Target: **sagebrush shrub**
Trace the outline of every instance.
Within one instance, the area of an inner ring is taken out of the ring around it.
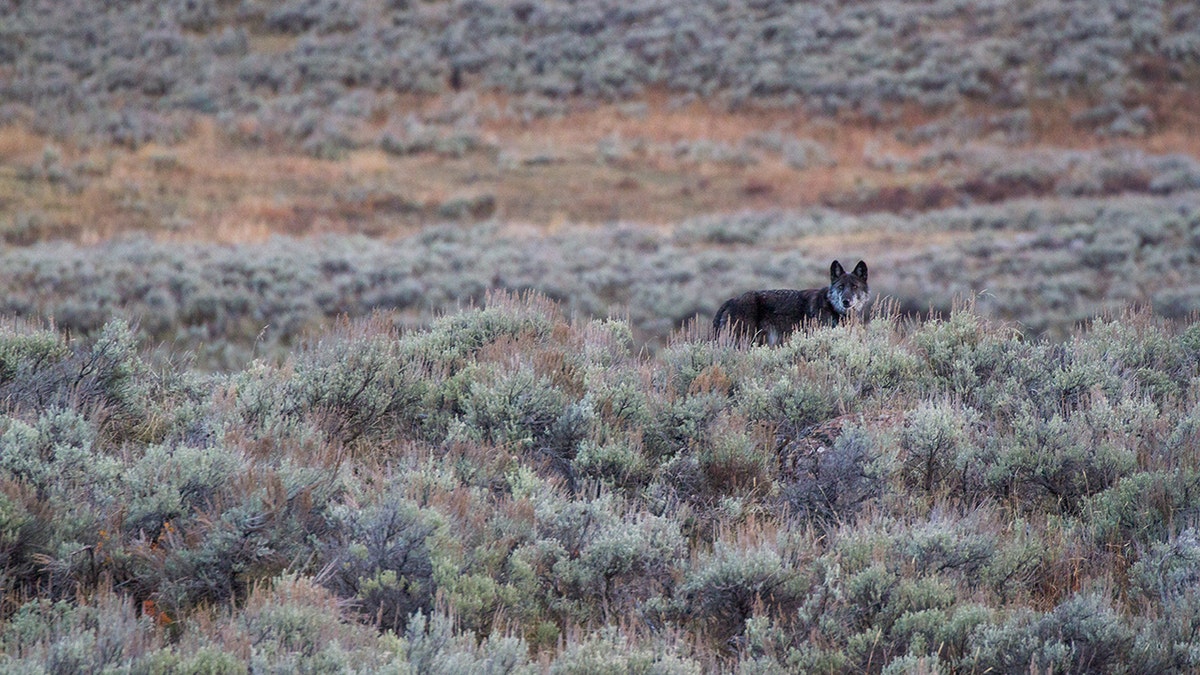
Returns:
[[[555,675],[583,675],[591,673],[613,674],[628,673],[632,674],[693,675],[703,672],[701,664],[689,657],[685,646],[673,643],[667,638],[658,638],[652,641],[632,642],[613,628],[606,628],[584,638],[570,641],[548,670]]]
[[[0,351],[7,350],[13,365],[0,365],[7,373],[0,373],[0,396],[17,409],[73,408],[102,424],[108,434],[120,436],[136,432],[147,420],[151,384],[146,365],[137,350],[137,339],[131,325],[118,321],[107,322],[90,344],[71,343],[60,337],[54,341],[43,331],[30,327],[20,328],[6,341],[0,341]]]
[[[1087,509],[1089,528],[1098,542],[1147,545],[1152,542],[1164,540],[1180,531],[1186,524],[1181,518],[1200,507],[1200,474],[1192,467],[1169,471],[1163,470],[1141,472],[1124,478],[1115,485],[1089,499]]]
[[[964,665],[972,668],[1011,671],[1033,668],[1065,672],[1122,672],[1135,637],[1125,618],[1114,611],[1109,601],[1096,593],[1079,593],[1068,598],[1049,612],[1040,614],[1027,610],[1017,612],[1001,624],[985,624],[978,627],[972,637],[977,650],[966,657]]]
[[[859,510],[881,495],[887,471],[879,462],[877,445],[867,433],[857,429],[848,429],[836,438],[832,446],[810,457],[797,460],[796,474],[781,487],[780,494],[785,504],[798,515],[827,525],[850,521]]]
[[[763,545],[740,549],[719,541],[713,551],[698,565],[689,570],[676,592],[685,620],[693,623],[718,645],[744,631],[747,620],[754,616],[760,608],[777,616],[786,616],[798,608],[808,590],[808,580],[802,570],[798,569],[773,546]]]
[[[958,468],[959,456],[967,444],[971,442],[971,428],[974,422],[974,411],[945,403],[922,404],[909,414],[901,439],[901,467],[907,482],[929,495],[949,481]]]
[[[402,632],[414,612],[432,610],[435,591],[433,564],[427,541],[436,528],[436,522],[412,503],[393,495],[384,495],[377,503],[362,509],[340,508],[332,513],[338,522],[338,537],[323,554],[329,571],[327,585],[340,596],[352,601],[355,609],[365,620],[375,622],[380,627]]]
[[[573,463],[573,469],[579,476],[601,480],[610,489],[636,490],[646,486],[652,478],[654,468],[646,454],[644,444],[639,436],[621,438],[613,438],[604,443],[586,440],[581,443]]]
[[[162,534],[162,528],[170,522],[190,517],[208,507],[225,493],[228,485],[240,474],[248,469],[247,459],[226,448],[216,447],[201,448],[157,445],[147,448],[143,456],[126,469],[123,476],[127,486],[127,512],[123,521],[124,528],[130,535],[154,540]]]
[[[461,428],[472,437],[517,452],[535,462],[543,462],[572,483],[575,479],[572,462],[580,444],[589,434],[593,414],[586,402],[572,401],[570,396],[543,377],[536,376],[531,370],[523,369],[510,373],[496,373],[490,379],[483,375],[474,381],[459,404],[462,409]]]
[[[61,335],[51,328],[40,328],[5,321],[0,327],[0,382],[5,384],[20,378],[27,378],[32,374],[68,357],[70,353],[69,347]]]
[[[476,640],[473,635],[465,635],[455,631],[453,617],[437,612],[430,614],[419,612],[414,615],[405,632],[404,651],[406,663],[414,672],[446,674],[476,672],[516,675],[539,672],[531,662],[527,644],[519,638],[500,634],[493,634],[482,640]]]
[[[151,617],[139,615],[131,598],[113,593],[110,588],[88,602],[76,603],[64,600],[54,602],[44,599],[29,601],[15,610],[0,636],[4,655],[0,657],[0,666],[13,672],[37,672],[60,673],[97,672],[120,668],[134,662],[161,647],[164,642]]]
[[[278,432],[278,425],[310,424],[324,433],[328,439],[340,444],[398,439],[411,434],[420,416],[419,406],[426,394],[426,381],[422,379],[424,364],[404,352],[405,343],[379,316],[363,323],[342,326],[340,330],[298,350],[292,361],[279,369],[261,367],[246,371],[230,383],[240,417],[265,432]]]

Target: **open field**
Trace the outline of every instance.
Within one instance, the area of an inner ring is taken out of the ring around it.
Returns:
[[[824,205],[855,212],[921,210],[1034,196],[1101,195],[1194,188],[1200,136],[1200,12],[1190,3],[853,3],[701,2],[685,13],[665,0],[601,3],[589,9],[559,2],[245,2],[183,0],[173,3],[127,2],[97,11],[87,2],[18,3],[0,30],[0,225],[5,240],[21,244],[50,237],[92,243],[133,230],[160,239],[246,243],[281,234],[359,233],[394,237],[435,222],[490,220],[548,228],[567,223],[633,222],[668,226],[697,214]],[[1174,183],[1150,165],[1173,161]]]
[[[139,321],[149,342],[196,352],[203,367],[236,368],[253,355],[280,356],[302,335],[343,314],[362,317],[377,309],[399,310],[414,327],[447,310],[480,301],[488,289],[539,290],[587,316],[628,315],[639,343],[655,347],[692,317],[707,317],[724,298],[754,287],[820,285],[831,258],[865,258],[872,264],[875,294],[895,298],[906,311],[948,310],[956,299],[978,294],[980,312],[1018,322],[1029,335],[1061,338],[1080,322],[1136,303],[1178,320],[1200,310],[1197,193],[1200,183],[1195,106],[1164,115],[1154,129],[1138,136],[1102,136],[1064,121],[1075,104],[1060,102],[1012,129],[981,128],[982,114],[901,112],[891,127],[845,117],[814,117],[796,108],[729,111],[695,102],[678,108],[660,95],[614,104],[580,101],[571,113],[528,119],[497,118],[481,126],[462,152],[436,147],[398,154],[369,146],[322,158],[288,148],[287,142],[249,146],[202,118],[175,144],[148,143],[137,148],[57,141],[12,125],[1,132],[3,208],[0,283],[8,290],[0,305],[10,315],[53,318],[62,329],[88,336],[114,314]],[[466,93],[435,96],[412,103],[430,120],[465,102],[485,109],[501,99]]]
[[[0,0],[0,671],[18,673],[484,672],[501,673],[1147,673],[1200,671],[1200,456],[1200,5],[1186,1],[1076,1],[490,0]],[[710,338],[707,322],[721,301],[748,288],[821,286],[833,259],[869,262],[875,300],[864,321],[799,333],[779,349],[743,348]]]
[[[698,315],[705,322],[727,296],[752,288],[826,284],[830,258],[861,256],[871,264],[873,293],[894,299],[905,312],[949,311],[956,300],[978,295],[977,306],[986,315],[1016,321],[1028,337],[1062,338],[1091,317],[1140,304],[1169,319],[1186,320],[1196,312],[1200,291],[1200,193],[1012,201],[996,205],[946,209],[903,215],[884,213],[853,215],[827,209],[805,212],[755,212],[697,217],[664,229],[631,224],[561,226],[553,234],[498,223],[477,225],[445,224],[391,240],[331,235],[314,239],[276,239],[236,246],[126,238],[91,246],[49,242],[0,252],[0,307],[8,316],[51,317],[62,331],[92,336],[114,315],[138,321],[143,341],[173,351],[194,351],[201,367],[237,369],[253,356],[280,358],[308,331],[320,330],[341,315],[365,316],[376,310],[397,310],[409,327],[422,326],[438,314],[481,302],[489,289],[538,290],[581,317],[628,316],[637,343],[661,347],[673,332]]]
[[[0,129],[0,236],[17,245],[50,238],[92,243],[136,232],[158,240],[251,243],[277,235],[361,234],[392,239],[435,223],[495,221],[550,231],[565,224],[635,223],[663,228],[701,214],[827,206],[854,213],[882,212],[905,213],[1015,199],[1155,193],[1200,188],[1200,101],[1159,101],[1165,111],[1153,129],[1134,138],[1098,136],[1090,129],[1064,122],[1082,105],[1066,100],[1014,113],[1012,128],[989,129],[984,112],[903,113],[886,125],[855,118],[814,116],[798,108],[731,111],[697,102],[674,106],[664,94],[620,104],[577,102],[570,113],[528,120],[506,116],[484,122],[468,135],[431,131],[425,148],[397,153],[374,147],[347,150],[329,158],[313,157],[285,141],[251,146],[220,130],[211,120],[198,120],[183,138],[168,145],[150,142],[137,148],[64,142],[14,125]],[[456,109],[501,109],[503,98],[461,94],[411,99],[401,104],[423,119],[440,119]]]

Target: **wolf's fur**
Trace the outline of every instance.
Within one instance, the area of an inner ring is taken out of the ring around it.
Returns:
[[[836,325],[842,317],[860,309],[869,298],[868,275],[866,263],[860,260],[851,273],[847,273],[837,260],[830,267],[831,283],[827,287],[802,290],[783,289],[751,291],[728,300],[720,307],[713,320],[714,333],[718,335],[729,330],[739,340],[751,339],[760,344],[777,345],[800,325],[807,322],[819,322]]]

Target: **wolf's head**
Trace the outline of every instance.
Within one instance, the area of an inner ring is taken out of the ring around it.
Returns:
[[[859,261],[852,273],[846,273],[844,269],[836,259],[831,266],[831,282],[828,293],[829,301],[836,312],[843,315],[859,310],[869,298],[868,275],[867,267],[864,261]]]

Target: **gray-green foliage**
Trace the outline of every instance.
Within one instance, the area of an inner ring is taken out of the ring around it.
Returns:
[[[433,329],[408,345],[409,354],[422,359],[467,355],[498,335],[548,330],[535,314],[457,314],[457,308],[485,303],[488,290],[539,291],[559,300],[580,317],[626,314],[633,343],[662,349],[673,330],[699,315],[704,322],[725,298],[752,288],[811,287],[822,284],[830,261],[795,252],[794,241],[810,235],[847,235],[867,231],[942,233],[950,243],[911,260],[909,254],[882,251],[870,260],[875,296],[892,298],[906,312],[951,312],[957,301],[975,294],[976,317],[1019,321],[1024,335],[1066,338],[1075,325],[1138,303],[1177,320],[1198,309],[1200,217],[1196,191],[1179,194],[1019,202],[931,211],[903,217],[886,214],[855,216],[829,211],[747,213],[696,218],[667,233],[620,225],[611,228],[569,227],[544,237],[515,236],[493,225],[436,227],[394,242],[330,235],[319,242],[282,238],[255,245],[159,244],[137,239],[84,247],[56,242],[0,252],[0,307],[8,317],[54,317],[57,326],[80,335],[97,335],[112,317],[140,321],[143,340],[195,351],[198,365],[225,370],[241,369],[251,357],[282,358],[316,329],[329,329],[342,315],[361,319],[378,310],[398,310],[403,327],[426,325]],[[992,348],[955,361],[954,340],[966,340],[976,318],[961,315],[938,331],[920,336],[938,374],[955,367],[964,387],[983,379],[1031,349],[1042,349],[1048,362],[1086,386],[1086,363],[1062,361],[1050,346],[1016,343],[1004,335],[982,337]],[[817,366],[831,359],[849,387],[920,386],[912,354],[891,349],[889,329],[881,325],[865,338],[880,348],[859,354],[821,336],[792,345]],[[37,384],[7,364],[5,353],[52,349],[37,333],[0,342],[0,390]],[[1098,266],[1079,253],[1112,238],[1123,259]],[[1127,357],[1150,365],[1162,356],[1162,343],[1147,342]],[[1150,368],[1137,377],[1160,377],[1159,387],[1183,386],[1178,374],[1164,364],[1164,373]],[[24,367],[46,369],[60,357],[50,350]],[[721,241],[724,229],[755,235],[750,243]],[[379,358],[392,347],[364,344],[363,358]],[[319,368],[320,349],[310,345],[310,367]],[[975,389],[981,395],[1016,396],[1013,391]]]
[[[0,665],[8,672],[40,672],[59,673],[95,672],[119,668],[163,644],[162,637],[153,629],[151,617],[139,615],[131,598],[104,592],[94,602],[78,604],[66,601],[33,600],[23,604],[12,613],[0,637],[4,656],[0,656]]]
[[[0,386],[0,395],[18,415],[50,408],[74,407],[109,434],[123,435],[143,432],[148,421],[148,397],[162,393],[155,378],[149,376],[148,368],[137,348],[137,337],[130,324],[114,319],[97,326],[94,338],[88,345],[72,345],[45,329],[8,327],[13,333],[0,339],[4,371]]]
[[[436,525],[412,503],[386,495],[378,503],[362,509],[338,508],[332,514],[337,539],[326,553],[330,586],[342,597],[352,598],[355,610],[384,627],[399,631],[403,630],[411,614],[419,611],[430,612],[434,595],[433,568],[428,541]]]
[[[1028,4],[935,2],[913,6],[877,1],[851,5],[707,0],[683,9],[667,0],[581,4],[554,1],[438,3],[342,1],[327,0],[229,6],[216,2],[124,3],[99,11],[79,0],[46,7],[16,6],[0,29],[0,63],[10,72],[3,85],[4,118],[27,118],[63,134],[84,130],[127,145],[177,138],[195,114],[215,114],[233,131],[244,116],[254,118],[247,141],[283,134],[317,156],[335,155],[363,143],[362,122],[390,109],[393,95],[445,92],[462,82],[513,94],[510,112],[516,115],[554,114],[561,98],[621,99],[654,87],[741,104],[749,100],[786,104],[802,98],[817,112],[855,110],[878,119],[882,103],[906,102],[937,108],[975,99],[1016,109],[1049,96],[1087,91],[1097,104],[1075,116],[1074,123],[1109,135],[1138,135],[1155,123],[1150,110],[1125,104],[1125,95],[1144,87],[1166,87],[1197,61],[1199,21],[1192,7],[1170,3],[1131,4],[1117,0],[1082,5],[1056,0]],[[396,116],[375,141],[393,153],[428,148],[451,154],[477,141],[458,130],[436,137]],[[256,38],[275,37],[284,48],[260,50]],[[788,148],[791,162],[807,161],[807,148]],[[720,144],[703,152],[722,153]]]
[[[685,548],[678,522],[625,506],[607,494],[597,499],[566,501],[548,496],[536,501],[536,534],[528,543],[514,552],[514,561],[537,581],[539,594],[536,600],[544,603],[548,610],[572,622],[606,623],[619,616],[639,616],[646,602],[671,596]]]
[[[238,402],[238,416],[264,434],[279,433],[285,429],[309,423],[331,440],[348,444],[375,439],[414,425],[420,416],[418,407],[429,386],[422,379],[423,361],[401,349],[395,333],[377,319],[364,327],[343,326],[323,339],[302,345],[284,371],[253,367],[230,380],[231,392]]]
[[[399,328],[400,316],[383,314],[310,336],[285,360],[262,359],[230,375],[190,375],[172,361],[149,367],[130,328],[114,323],[91,338],[68,339],[47,328],[14,323],[5,328],[7,384],[40,393],[48,405],[10,404],[0,421],[0,668],[14,672],[72,672],[122,668],[137,672],[377,671],[422,672],[591,672],[1017,670],[1148,672],[1195,668],[1200,604],[1192,590],[1200,568],[1191,517],[1200,501],[1196,456],[1197,331],[1139,312],[1106,319],[1060,343],[1029,339],[965,306],[943,319],[917,321],[879,312],[867,321],[798,333],[777,349],[678,337],[655,354],[637,353],[628,322],[565,318],[560,307],[539,296],[492,294],[484,307],[445,316],[423,331]]]
[[[1060,672],[1122,672],[1131,665],[1128,660],[1135,640],[1135,633],[1126,620],[1114,610],[1104,597],[1096,593],[1083,593],[1069,597],[1046,614],[1020,610],[1002,624],[981,626],[976,629],[974,641],[977,651],[966,658],[966,667],[1012,671],[1029,667]]]

